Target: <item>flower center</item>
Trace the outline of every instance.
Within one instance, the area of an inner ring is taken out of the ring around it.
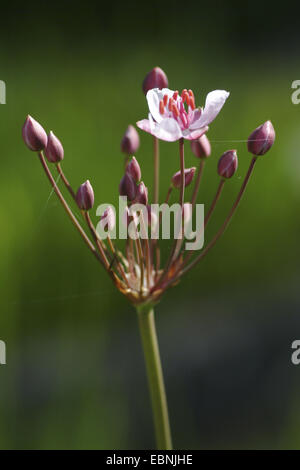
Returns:
[[[174,92],[172,97],[167,96],[169,95],[164,95],[159,104],[159,111],[162,116],[167,117],[173,117],[179,124],[179,125],[185,129],[188,128],[190,122],[193,115],[193,111],[195,110],[195,103],[194,94],[192,90],[183,89],[180,96],[178,91]]]

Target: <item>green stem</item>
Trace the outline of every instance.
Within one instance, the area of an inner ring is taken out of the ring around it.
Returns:
[[[158,450],[171,450],[172,446],[166,395],[163,376],[155,324],[154,315],[154,311],[152,307],[148,305],[140,307],[137,307],[138,318],[144,353],[151,399],[155,430],[157,445]]]

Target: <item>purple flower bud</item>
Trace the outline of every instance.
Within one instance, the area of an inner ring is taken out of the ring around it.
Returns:
[[[218,164],[218,173],[221,177],[226,178],[231,178],[234,174],[236,171],[238,166],[238,162],[236,150],[229,150],[224,153],[220,158]]]
[[[185,187],[186,187],[191,184],[192,181],[196,170],[195,166],[184,170],[185,182]],[[175,173],[172,178],[172,183],[175,188],[179,189],[181,186],[181,171],[179,171]]]
[[[275,131],[271,121],[266,121],[265,123],[255,129],[251,134],[248,139],[248,151],[254,155],[264,155],[272,146],[275,140]]]
[[[140,142],[139,135],[136,129],[131,125],[130,124],[127,128],[125,133],[121,141],[121,151],[127,155],[131,155],[135,154],[139,147],[140,146]]]
[[[191,141],[191,147],[192,151],[196,157],[201,158],[206,158],[210,156],[211,154],[211,146],[209,140],[205,134],[199,138],[199,139]]]
[[[88,180],[80,186],[77,192],[76,197],[76,201],[78,205],[79,208],[84,211],[88,211],[89,210],[93,207],[94,203],[94,192],[89,180]]]
[[[135,202],[140,204],[147,205],[148,201],[148,190],[143,181],[137,187]]]
[[[54,134],[52,131],[49,132],[47,145],[45,151],[45,155],[49,162],[52,163],[59,163],[64,157],[64,150],[62,145],[60,141]]]
[[[126,170],[126,172],[130,174],[136,183],[138,183],[141,179],[141,170],[138,162],[134,156],[128,164]]]
[[[126,172],[122,178],[119,185],[119,192],[121,196],[125,196],[127,197],[129,201],[133,201],[135,199],[137,190],[137,186],[134,180],[130,174]]]
[[[114,209],[110,206],[109,205],[102,215],[100,219],[100,224],[104,230],[112,231],[115,227],[116,222],[116,218]]]
[[[23,126],[22,131],[23,140],[28,148],[33,151],[41,151],[46,147],[47,143],[47,135],[45,131],[41,125],[34,119],[28,115]]]
[[[166,75],[163,70],[159,67],[155,67],[147,74],[143,82],[142,88],[145,95],[146,95],[149,90],[154,88],[158,88],[160,89],[169,87],[168,86],[168,79]]]

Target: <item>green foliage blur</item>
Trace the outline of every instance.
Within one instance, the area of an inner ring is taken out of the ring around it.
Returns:
[[[52,192],[36,155],[28,150],[21,139],[21,128],[28,113],[61,139],[65,150],[64,171],[75,188],[89,178],[94,188],[96,205],[106,202],[116,203],[124,164],[119,142],[127,126],[146,116],[147,107],[140,83],[151,68],[159,64],[168,75],[171,89],[193,88],[198,106],[203,103],[208,92],[219,87],[230,91],[230,97],[208,133],[214,153],[207,163],[199,201],[209,205],[218,184],[216,169],[218,158],[226,149],[237,148],[239,160],[237,175],[226,184],[223,198],[205,235],[208,241],[222,223],[238,191],[250,161],[245,141],[253,129],[270,118],[276,130],[276,143],[269,153],[260,157],[249,187],[229,228],[213,250],[178,286],[168,292],[156,312],[175,448],[300,448],[299,369],[291,364],[291,342],[300,336],[299,302],[300,166],[299,159],[300,107],[291,103],[291,82],[299,78],[299,67],[289,49],[294,35],[276,32],[277,11],[263,32],[260,20],[255,34],[245,19],[252,9],[237,12],[234,1],[218,10],[201,5],[179,14],[155,1],[148,11],[137,10],[135,4],[102,11],[93,4],[74,2],[70,12],[66,2],[50,9],[40,1],[38,11],[7,6],[7,22],[1,34],[0,79],[7,83],[7,105],[0,105],[0,292],[0,338],[7,344],[7,364],[0,367],[0,449],[126,449],[154,447],[151,413],[135,311],[114,287],[83,244]],[[165,194],[172,174],[179,169],[178,145],[161,142],[161,197]],[[152,137],[140,131],[141,146],[136,156],[142,168],[143,179],[152,192]],[[186,166],[198,164],[186,143]]]

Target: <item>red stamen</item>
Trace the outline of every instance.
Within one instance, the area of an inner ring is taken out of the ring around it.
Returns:
[[[190,94],[189,103],[189,104],[192,110],[195,110],[196,107],[195,104],[194,96],[191,96]]]
[[[170,112],[171,110],[171,113],[173,108],[174,102],[173,98],[171,98],[169,99],[169,103],[168,108]]]
[[[167,106],[168,100],[168,95],[164,95],[163,100],[164,107],[165,106]]]
[[[192,97],[194,100],[194,94],[192,90],[190,89],[189,88],[188,93],[191,99]]]
[[[163,100],[160,100],[159,105],[159,111],[161,115],[163,115],[165,111],[165,108]]]
[[[183,89],[181,94],[181,98],[183,99],[185,94],[187,93],[187,89]]]
[[[173,99],[176,101],[178,97],[179,92],[176,90],[173,95]]]
[[[175,118],[179,117],[179,113],[180,115],[178,108],[176,104],[174,102],[173,106],[172,111]]]
[[[188,106],[189,104],[190,98],[188,93],[186,89],[184,90],[183,91],[181,95],[183,103],[186,102]]]

